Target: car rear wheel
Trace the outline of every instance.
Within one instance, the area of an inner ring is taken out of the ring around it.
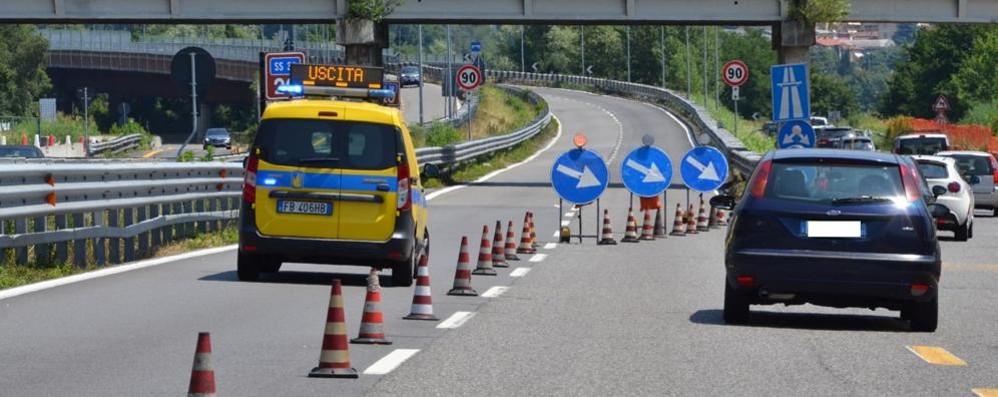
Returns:
[[[971,220],[970,224],[969,222],[968,238],[973,238],[974,236],[973,232],[974,230],[974,224]]]
[[[275,273],[279,271],[282,266],[282,263],[279,258],[268,258],[263,261],[260,268],[262,273]]]
[[[247,253],[239,252],[237,256],[237,275],[239,280],[244,281],[255,281],[259,280],[261,269],[261,262],[259,257]]]
[[[935,332],[938,322],[938,296],[932,300],[927,302],[912,303],[908,311],[907,316],[910,320],[911,330],[917,332]]]
[[[967,241],[969,237],[970,231],[970,222],[968,221],[963,225],[958,227],[955,232],[955,239],[958,241]]]
[[[725,291],[723,315],[724,321],[729,324],[744,324],[747,322],[749,313],[749,302],[746,296],[737,292],[725,281]]]

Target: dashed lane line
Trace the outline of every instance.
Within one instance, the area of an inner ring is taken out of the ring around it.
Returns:
[[[367,368],[362,373],[366,375],[386,375],[420,351],[419,349],[396,349]]]
[[[531,268],[524,267],[520,267],[515,269],[510,273],[510,277],[522,277],[524,276],[531,271]]]
[[[936,365],[955,366],[967,366],[966,362],[941,347],[916,345],[909,345],[907,349],[928,363]]]
[[[497,298],[508,290],[509,290],[509,286],[493,286],[480,295],[483,297],[488,298]]]
[[[548,255],[546,254],[536,254],[528,261],[532,262],[537,263],[542,261],[546,259]]]
[[[445,320],[439,324],[438,324],[436,328],[441,329],[453,329],[457,328],[461,326],[471,318],[475,316],[475,312],[459,311],[453,314]]]
[[[559,245],[556,243],[548,243],[543,246],[543,249],[548,250],[550,250],[555,248]],[[557,238],[557,235],[556,236]]]
[[[560,237],[560,230],[556,230],[553,234],[552,237],[556,238]]]
[[[561,226],[568,226],[571,222],[571,220],[564,220],[561,222]]]
[[[575,212],[568,212],[564,214],[564,217],[572,218],[573,217],[576,215]]]

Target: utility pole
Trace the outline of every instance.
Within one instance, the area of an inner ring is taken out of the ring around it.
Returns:
[[[686,62],[687,82],[687,86],[686,95],[687,99],[690,99],[692,87],[691,82],[691,64],[690,59],[691,55],[690,53],[689,30],[689,26],[685,26],[686,55]]]
[[[708,105],[709,98],[708,83],[708,67],[707,38],[707,27],[705,24],[702,29],[703,33],[703,73],[704,95],[704,100],[703,105],[705,109]]]
[[[84,131],[84,143],[83,147],[84,151],[84,157],[89,157],[89,113],[88,108],[89,100],[88,87],[83,87],[83,94],[84,114],[85,118]]]
[[[666,87],[666,67],[665,46],[664,39],[665,41],[664,26],[663,24],[660,28],[660,40],[661,58],[662,78],[661,76],[662,88],[665,89]]]
[[[423,102],[424,98],[423,93],[423,83],[424,77],[423,72],[424,68],[423,61],[423,43],[422,26],[421,23],[418,27],[418,52],[419,74],[419,83],[418,87],[419,91],[419,123],[424,124],[424,109]]]
[[[525,25],[521,25],[520,33],[520,37],[521,67],[521,72],[525,72],[525,57],[524,46],[525,48],[524,39],[524,35]]]
[[[581,71],[580,75],[585,76],[586,74],[585,51],[585,37],[584,24],[580,28],[580,36],[581,58]]]
[[[720,72],[719,55],[719,47],[720,43],[719,38],[719,27],[713,27],[715,35],[714,61],[715,91],[715,110],[719,110],[719,101],[720,95],[719,76]]]
[[[191,63],[191,82],[192,114],[192,132],[178,150],[176,156],[179,160],[185,148],[196,135],[198,128],[198,114],[197,91],[196,66],[196,57],[197,53],[191,51],[190,55]]]
[[[447,65],[447,71],[446,76],[447,80],[444,85],[447,91],[444,98],[446,103],[445,110],[448,118],[453,117],[452,100],[451,94],[453,93],[455,80],[452,74],[451,38],[451,28],[449,24],[446,27],[446,37],[447,43],[446,47]]]
[[[627,81],[631,83],[631,51],[630,32],[630,28],[629,24],[626,28],[627,48]]]

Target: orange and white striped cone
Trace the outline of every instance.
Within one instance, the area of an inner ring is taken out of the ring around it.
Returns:
[[[694,208],[695,208],[693,204],[689,204],[689,210],[687,214],[687,226],[686,233],[687,235],[692,234],[699,234],[697,230],[697,219],[695,215]]]
[[[407,320],[424,320],[435,321],[440,320],[433,314],[431,286],[428,265],[428,257],[425,253],[421,255],[417,270],[416,285],[411,307],[411,313],[403,318]]]
[[[700,204],[699,211],[697,219],[697,230],[702,232],[706,232],[710,230],[705,206],[705,202],[701,193],[700,196]]]
[[[601,235],[601,240],[596,244],[601,245],[616,245],[617,243],[613,237],[612,224],[610,218],[609,210],[604,208],[604,214],[603,227]]]
[[[517,254],[533,254],[537,251],[534,249],[530,239],[529,212],[524,217],[522,232],[519,246],[517,249]]]
[[[216,396],[216,388],[212,360],[212,352],[209,332],[199,332],[198,337],[189,386],[188,397],[212,397]]]
[[[726,221],[727,215],[727,211],[722,209],[718,209],[716,210],[717,224],[720,226],[727,226],[728,224],[727,219]]]
[[[683,213],[681,208],[681,204],[677,203],[676,211],[674,221],[673,228],[670,235],[680,237],[685,235],[685,224],[683,221]]]
[[[508,268],[509,266],[505,259],[504,248],[504,241],[501,229],[501,221],[497,221],[492,244],[492,257],[493,267],[500,268]]]
[[[468,240],[467,236],[463,236],[461,242],[453,286],[447,295],[462,296],[478,296],[478,292],[472,288],[471,282],[472,268],[471,270],[470,258],[468,250]]]
[[[529,212],[529,223],[530,237],[531,247],[536,250],[539,246],[537,239],[535,228],[534,220],[534,216],[533,212]]]
[[[642,234],[639,240],[650,241],[655,241],[654,232],[654,227],[653,222],[651,216],[650,210],[643,210],[644,213],[642,229]]]
[[[625,232],[624,237],[619,241],[629,243],[635,243],[639,242],[637,231],[637,224],[635,218],[633,214],[633,209],[629,207]]]
[[[711,207],[707,209],[708,219],[708,225],[709,229],[715,229],[719,228],[718,220],[717,215],[718,212]]]
[[[480,275],[497,276],[497,274],[493,267],[490,243],[488,236],[488,228],[487,225],[483,227],[483,234],[480,247],[477,265],[475,269],[472,273],[474,275]]]
[[[381,288],[377,269],[372,268],[367,279],[367,291],[358,338],[351,339],[350,343],[388,345],[393,344],[385,337],[383,315],[381,308]]]
[[[654,235],[655,239],[666,238],[667,236],[666,230],[664,224],[664,214],[661,208],[656,210],[654,228]]]
[[[333,378],[358,378],[357,370],[351,367],[350,363],[343,302],[341,281],[335,278],[332,283],[330,302],[327,312],[327,319],[320,357],[318,366],[312,369],[308,376],[312,377]]]
[[[509,220],[507,229],[506,238],[504,249],[504,256],[507,261],[519,261],[520,259],[517,255],[517,246],[515,240],[514,228],[514,224],[512,220]]]

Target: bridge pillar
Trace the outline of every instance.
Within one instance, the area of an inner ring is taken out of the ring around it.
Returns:
[[[345,63],[357,65],[384,67],[382,54],[384,48],[388,48],[388,24],[383,22],[377,23],[364,20],[351,20],[341,19],[336,22],[338,44],[343,45],[345,49]]]
[[[816,43],[815,34],[815,28],[813,24],[804,24],[795,20],[786,20],[774,26],[772,39],[774,48],[778,53],[778,61],[780,64],[797,63],[804,63],[809,64],[809,53],[810,47]]]

